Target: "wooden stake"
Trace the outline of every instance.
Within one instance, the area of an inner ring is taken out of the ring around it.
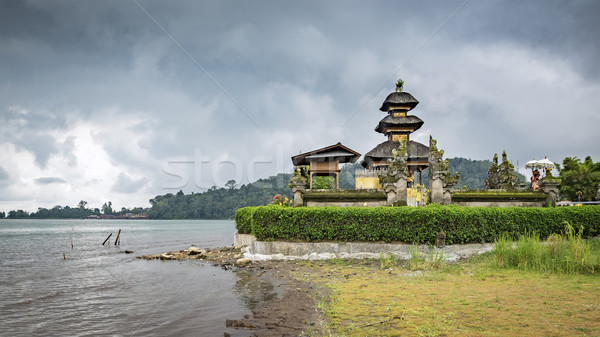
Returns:
[[[120,245],[120,240],[119,242],[120,237],[121,229],[119,229],[117,236],[115,240],[115,243],[113,244],[117,245],[118,242]]]
[[[70,236],[71,249],[72,248],[73,250],[73,245],[72,236]]]
[[[63,260],[66,260],[66,256],[64,252],[63,253]]]
[[[106,238],[102,244],[104,247],[104,245],[109,239],[112,235],[112,234],[111,232],[107,238]]]

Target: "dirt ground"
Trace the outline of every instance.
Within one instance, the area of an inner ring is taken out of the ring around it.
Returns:
[[[229,319],[225,322],[227,327],[248,331],[251,336],[293,336],[319,334],[324,319],[321,313],[316,309],[318,299],[323,294],[323,289],[319,289],[316,285],[310,282],[297,280],[291,273],[302,272],[301,268],[293,262],[261,262],[233,271],[237,273],[252,273],[250,280],[244,287],[250,292],[257,294],[254,284],[264,282],[264,284],[273,285],[277,290],[270,292],[275,295],[270,298],[266,298],[262,301],[257,301],[256,306],[252,310],[252,314],[240,319]],[[250,281],[254,278],[258,278],[258,282]]]
[[[309,269],[293,261],[288,262],[276,261],[252,262],[243,258],[240,248],[226,247],[211,249],[200,249],[196,247],[190,247],[189,249],[152,255],[137,256],[138,259],[155,260],[180,260],[191,259],[202,260],[238,274],[238,281],[234,289],[253,313],[242,318],[234,317],[226,320],[224,336],[256,336],[260,337],[275,336],[319,335],[324,319],[321,311],[317,310],[317,301],[327,295],[327,288],[322,288],[307,280],[300,280],[296,277],[299,273],[309,278]]]

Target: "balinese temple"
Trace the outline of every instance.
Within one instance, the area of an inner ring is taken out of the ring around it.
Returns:
[[[308,165],[309,167],[308,173],[309,177],[309,188],[312,189],[313,183],[313,177],[318,176],[332,176],[335,180],[335,188],[339,190],[339,183],[340,163],[354,163],[360,158],[361,154],[345,146],[338,142],[338,143],[330,146],[294,156],[291,158],[294,166]]]
[[[408,180],[410,184],[414,180],[416,175],[417,182],[421,183],[420,179],[422,170],[429,166],[428,157],[429,151],[429,147],[418,142],[410,140],[410,135],[421,127],[424,123],[419,117],[409,114],[419,103],[411,94],[403,91],[401,87],[387,96],[380,109],[387,114],[379,123],[374,131],[381,133],[387,137],[386,141],[379,144],[365,155],[361,165],[368,170],[364,172],[357,172],[356,179],[356,188],[381,188],[377,176],[376,172],[386,168],[389,164],[388,160],[393,157],[392,150],[399,148],[400,139],[406,139],[407,143],[407,163],[410,173]]]

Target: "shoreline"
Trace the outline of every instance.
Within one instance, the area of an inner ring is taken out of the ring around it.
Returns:
[[[179,261],[191,259],[204,261],[235,273],[243,274],[243,281],[236,288],[251,313],[241,317],[233,317],[225,319],[224,326],[224,336],[231,336],[246,335],[263,337],[272,336],[294,336],[308,332],[320,332],[324,318],[317,308],[317,298],[328,291],[318,287],[315,283],[295,278],[292,273],[306,273],[311,272],[294,261],[251,261],[243,257],[242,247],[225,247],[209,249],[201,249],[193,245],[189,249],[158,254],[137,256],[138,259],[151,260],[172,260]]]

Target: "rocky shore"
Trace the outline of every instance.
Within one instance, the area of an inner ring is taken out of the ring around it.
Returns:
[[[233,317],[224,321],[224,327],[229,332],[224,332],[224,336],[295,336],[309,332],[315,333],[320,330],[323,317],[316,308],[317,295],[321,290],[316,288],[314,284],[294,278],[292,273],[301,273],[303,267],[294,262],[270,261],[254,262],[244,258],[241,247],[225,247],[209,249],[202,249],[193,245],[186,250],[150,255],[137,256],[138,259],[153,260],[201,260],[231,271],[237,273],[243,273],[242,283],[237,286],[243,300],[253,314],[242,317]]]

